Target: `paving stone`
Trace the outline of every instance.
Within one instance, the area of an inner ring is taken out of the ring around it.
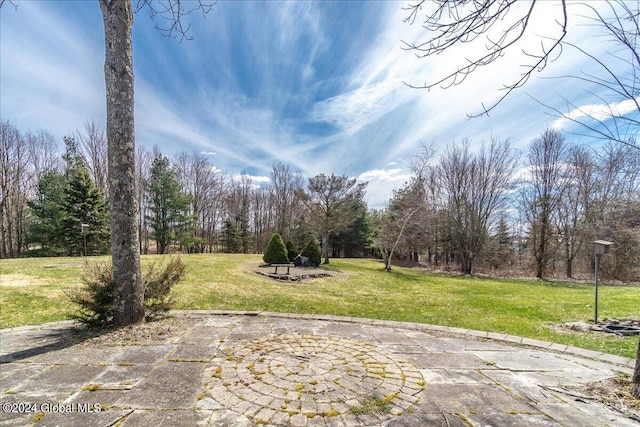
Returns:
[[[412,362],[417,368],[456,368],[479,369],[487,367],[487,362],[472,354],[460,353],[436,353],[424,352],[426,353],[398,354],[398,356]]]
[[[307,418],[305,415],[301,414],[296,414],[292,416],[291,416],[289,421],[291,426],[296,427],[301,427],[306,426],[307,422]]]
[[[144,381],[130,391],[121,402],[121,404],[141,408],[149,408],[154,407],[171,409],[195,407],[197,397],[202,391],[202,374],[206,365],[202,363],[170,362],[155,368]]]
[[[199,361],[208,362],[216,355],[218,346],[208,345],[178,345],[173,352],[168,355],[169,359],[173,361],[193,361],[195,362]]]
[[[19,363],[5,363],[0,365],[0,390],[8,391],[27,381],[32,377],[40,373],[45,369],[50,368],[47,365]]]
[[[106,367],[92,366],[60,365],[54,365],[34,376],[29,380],[15,387],[12,391],[18,393],[22,393],[45,392],[46,394],[67,393],[71,393],[79,389],[83,385],[89,383],[103,371]]]
[[[0,398],[1,407],[0,416],[0,424],[4,426],[23,426],[27,425],[40,413],[43,406],[58,404],[62,396],[55,396],[53,397],[42,394],[30,395],[21,393],[11,394],[4,393]]]
[[[451,384],[444,387],[427,384],[423,393],[430,398],[421,400],[416,406],[417,412],[437,413],[441,412],[452,413],[462,412],[463,413],[480,412],[488,408],[505,413],[511,412],[520,413],[538,413],[535,407],[517,399],[500,387],[481,384],[476,385],[462,384]]]
[[[633,369],[628,359],[604,356],[594,360],[592,352],[486,332],[466,330],[428,325],[330,317],[250,313],[201,312],[174,313],[192,320],[181,329],[149,345],[122,345],[92,347],[76,345],[68,323],[0,331],[0,355],[6,363],[0,364],[0,401],[8,403],[31,401],[50,404],[101,405],[101,413],[47,413],[39,425],[107,425],[118,421],[111,418],[125,416],[123,425],[205,425],[219,427],[249,427],[259,422],[274,426],[370,426],[488,425],[513,426],[638,425],[594,401],[578,402],[563,394],[563,387],[575,387]],[[25,425],[33,421],[34,414],[0,413],[1,425]],[[388,413],[367,410],[356,416],[351,408],[361,408],[370,398],[387,399]],[[515,346],[509,342],[526,342],[544,347],[537,349]]]
[[[214,411],[209,421],[209,426],[214,427],[253,427],[253,423],[246,417],[242,415],[228,410],[223,411]]]
[[[101,390],[108,389],[113,389],[117,390],[122,389],[131,389],[155,368],[151,365],[140,365],[128,366],[112,365],[105,368],[103,372],[95,378],[93,379],[92,384],[99,386]]]
[[[136,410],[126,416],[122,427],[133,427],[165,426],[179,427],[202,426],[207,426],[212,415],[213,411],[205,410],[184,410],[162,411]]]
[[[86,365],[88,364],[99,365],[107,363],[112,356],[123,349],[119,347],[107,347],[103,346],[97,347],[83,347],[79,348],[74,346],[74,347],[65,348],[49,352],[38,357],[33,361],[42,364],[75,364]]]
[[[210,326],[194,326],[183,334],[179,339],[178,344],[189,345],[206,345],[219,346],[221,342],[224,342],[231,330],[231,328]]]
[[[288,425],[289,423],[290,416],[288,413],[284,412],[277,412],[271,417],[270,421],[272,425],[280,426],[281,425]]]
[[[123,399],[125,390],[96,390],[92,391],[86,390],[81,390],[66,398],[62,403],[65,404],[84,405],[86,407],[94,407],[98,405],[103,408],[110,408],[117,405]]]
[[[560,427],[560,424],[543,414],[538,414],[534,415],[530,414],[504,413],[498,412],[478,412],[474,413],[465,413],[464,415],[470,423],[470,425],[477,426],[502,426],[525,427]]]
[[[174,350],[175,346],[170,346],[166,345],[160,346],[144,346],[136,345],[134,346],[126,347],[121,351],[112,356],[109,362],[115,364],[131,364],[135,365],[140,364],[155,364],[164,359],[170,352]]]
[[[114,410],[95,412],[81,412],[74,410],[75,411],[45,413],[45,415],[32,425],[37,426],[105,426],[114,425],[126,415],[130,411],[122,410]]]

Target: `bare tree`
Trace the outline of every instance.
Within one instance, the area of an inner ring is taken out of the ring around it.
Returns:
[[[589,216],[591,236],[592,240],[605,237],[617,243],[613,248],[611,256],[606,257],[605,261],[602,265],[602,273],[608,277],[623,280],[627,278],[637,277],[636,261],[640,255],[640,242],[638,238],[637,230],[640,225],[640,162],[640,152],[635,148],[610,142],[606,144],[599,153],[597,169],[598,173],[597,199],[594,204],[594,208]]]
[[[572,278],[574,261],[576,257],[581,250],[587,237],[584,232],[588,217],[594,203],[593,199],[596,194],[596,166],[591,152],[583,147],[573,147],[568,150],[565,181],[567,185],[565,196],[560,198],[558,206],[559,212],[557,219],[565,266],[566,278]]]
[[[206,232],[210,227],[209,222],[217,216],[210,208],[215,205],[215,200],[223,190],[222,176],[211,164],[205,154],[194,152],[190,153],[182,152],[175,157],[174,163],[179,173],[179,178],[183,187],[183,191],[188,194],[191,202],[191,209],[190,213],[196,221],[195,236],[196,243],[192,248],[198,252],[204,252],[206,247],[210,247],[209,243],[213,238]]]
[[[494,137],[488,146],[483,145],[479,152],[474,155],[470,150],[470,144],[467,139],[461,146],[452,146],[442,156],[439,163],[438,183],[442,190],[445,204],[451,227],[450,234],[452,242],[459,257],[461,272],[465,274],[471,274],[475,257],[483,250],[490,230],[497,219],[496,214],[504,207],[506,191],[510,183],[517,161],[517,155],[511,148],[508,140],[502,142]]]
[[[294,213],[299,207],[300,201],[295,193],[303,187],[303,179],[300,173],[292,171],[290,167],[280,162],[276,162],[273,166],[271,174],[271,178],[273,190],[273,198],[276,220],[276,228],[286,241],[291,238],[291,228],[294,218]]]
[[[329,264],[329,234],[346,226],[354,219],[350,214],[351,202],[363,198],[367,183],[358,184],[355,178],[350,179],[346,176],[327,175],[321,174],[309,179],[307,190],[299,190],[297,194],[310,213],[310,218],[316,226],[321,236],[322,254],[325,264]]]
[[[245,253],[251,252],[254,247],[254,243],[252,234],[251,213],[254,189],[253,181],[247,174],[244,173],[232,180],[228,183],[224,206],[225,210],[225,219],[233,228],[238,234],[238,249]]]
[[[276,229],[275,210],[275,192],[272,186],[257,189],[253,191],[252,204],[252,217],[253,231],[255,243],[255,249],[257,253],[262,253],[265,248],[265,244]]]
[[[0,124],[0,235],[1,241],[0,254],[1,258],[20,256],[25,247],[26,211],[27,192],[30,186],[29,182],[28,167],[29,157],[25,140],[17,128],[8,121],[2,120]]]
[[[530,228],[530,234],[536,266],[536,277],[543,278],[549,261],[554,254],[555,248],[552,244],[554,229],[554,219],[557,215],[559,206],[567,188],[567,182],[565,175],[567,156],[567,144],[561,133],[552,129],[546,129],[541,137],[535,139],[530,145],[528,156],[528,164],[530,175],[529,180],[525,181],[522,194],[525,212]]]
[[[40,130],[35,134],[27,133],[25,137],[29,153],[30,161],[33,171],[34,177],[36,181],[44,172],[54,170],[60,170],[62,167],[59,149],[59,145],[54,136],[49,132],[45,130]]]
[[[104,128],[98,124],[93,120],[89,120],[84,123],[83,129],[75,131],[75,135],[78,141],[81,154],[95,184],[104,194],[108,194],[107,165],[107,142]]]

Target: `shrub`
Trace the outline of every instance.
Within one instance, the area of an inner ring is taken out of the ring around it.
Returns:
[[[72,302],[80,306],[76,313],[69,314],[69,316],[91,326],[98,326],[110,324],[113,318],[114,306],[113,281],[111,264],[104,262],[87,265],[81,279],[83,287],[67,291],[66,294]]]
[[[147,317],[150,317],[162,311],[168,311],[173,305],[170,295],[171,288],[181,280],[185,273],[185,263],[178,257],[171,257],[169,261],[165,266],[158,268],[154,261],[150,266],[147,274],[143,276],[144,296],[145,306],[147,310]]]
[[[293,261],[298,255],[298,251],[290,240],[286,242],[286,246],[288,257],[289,262],[293,262]]]
[[[321,261],[321,256],[320,251],[316,242],[313,239],[308,241],[303,250],[300,256],[308,257],[309,261],[312,266],[316,266],[320,265]]]
[[[263,258],[264,262],[271,264],[278,263],[285,263],[289,262],[287,251],[285,244],[282,238],[279,233],[274,233],[265,251]]]
[[[114,301],[112,267],[110,263],[103,262],[87,266],[81,280],[84,286],[70,291],[66,292],[71,301],[80,306],[77,312],[69,314],[70,318],[76,319],[90,326],[106,326],[112,323],[114,310]],[[169,310],[172,306],[170,295],[171,288],[183,278],[185,271],[185,265],[179,257],[172,257],[166,265],[158,267],[155,261],[151,264],[147,273],[143,274],[144,298],[146,310],[146,319],[149,320],[160,312]]]

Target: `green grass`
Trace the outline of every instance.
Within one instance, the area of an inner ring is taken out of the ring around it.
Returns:
[[[560,333],[548,325],[593,318],[593,285],[545,281],[446,276],[397,267],[390,272],[383,271],[381,262],[364,259],[333,259],[330,267],[344,273],[331,278],[317,279],[303,283],[280,282],[254,274],[261,262],[261,255],[183,255],[187,268],[187,278],[175,287],[173,293],[177,309],[209,309],[254,310],[314,314],[327,314],[435,324],[506,333],[591,349],[634,358],[638,343],[638,337],[623,338],[603,333]],[[65,314],[74,309],[62,291],[81,284],[82,258],[3,259],[0,263],[0,328],[66,319]],[[601,286],[600,291],[599,317],[638,317],[640,304],[640,286]],[[158,256],[142,257],[145,265]],[[90,258],[90,263],[109,258]]]

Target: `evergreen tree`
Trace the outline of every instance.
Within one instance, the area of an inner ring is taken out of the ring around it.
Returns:
[[[154,159],[151,169],[148,186],[149,208],[150,215],[147,216],[156,241],[158,253],[166,253],[169,246],[173,240],[179,239],[184,235],[188,235],[190,227],[193,223],[192,218],[188,215],[189,199],[183,192],[176,173],[171,167],[167,156],[160,155]]]
[[[287,251],[285,244],[282,238],[279,233],[274,233],[265,251],[263,258],[264,262],[272,264],[285,263],[289,262]]]
[[[291,262],[298,256],[298,252],[297,250],[291,241],[292,240],[288,240],[286,243],[286,247],[289,261]]]
[[[300,255],[309,258],[310,265],[314,266],[318,266],[321,262],[321,258],[320,251],[316,242],[314,239],[308,241]]]
[[[226,219],[223,225],[222,232],[222,238],[223,252],[230,253],[242,253],[242,241],[239,233],[237,228],[231,220]]]
[[[61,223],[61,234],[69,254],[74,255],[80,255],[84,253],[84,245],[86,237],[86,254],[105,254],[109,252],[109,236],[107,204],[101,191],[92,180],[86,167],[79,161],[67,171],[68,183],[65,189],[64,206],[65,213]],[[82,232],[82,224],[89,225],[85,236]]]
[[[50,170],[43,173],[38,181],[35,198],[27,202],[31,211],[33,220],[29,230],[28,243],[36,244],[40,246],[39,252],[43,255],[50,255],[61,254],[65,252],[65,246],[62,236],[62,225],[65,215],[65,208],[64,204],[67,181],[64,175],[54,170]]]
[[[353,222],[344,228],[333,233],[330,236],[329,242],[332,247],[339,252],[339,256],[348,257],[362,257],[371,246],[373,241],[373,230],[371,224],[371,216],[367,211],[367,207],[365,202],[361,200],[356,200],[352,203],[351,210],[351,214],[354,218]],[[335,252],[332,256],[338,255]]]
[[[238,234],[241,244],[241,249],[239,252],[245,253],[249,253],[252,247],[252,235],[250,227],[249,222],[248,212],[243,209],[239,214],[235,221],[239,225]]]

